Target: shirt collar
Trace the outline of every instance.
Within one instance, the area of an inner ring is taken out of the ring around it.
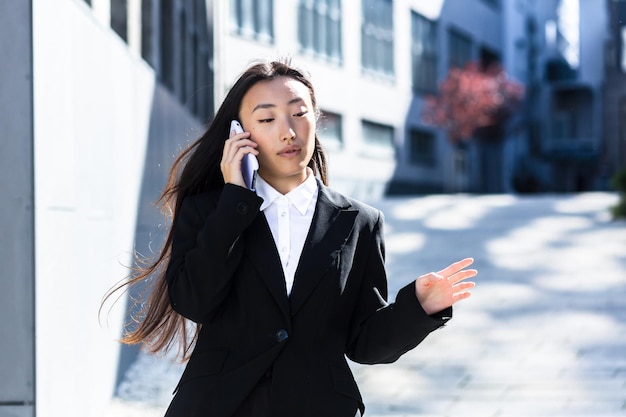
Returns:
[[[256,184],[256,194],[264,200],[260,208],[261,212],[264,210],[280,197],[286,197],[289,201],[298,211],[301,215],[305,215],[308,208],[317,193],[317,182],[311,168],[307,168],[307,179],[297,187],[288,193],[284,195],[276,190],[259,175],[257,175]]]

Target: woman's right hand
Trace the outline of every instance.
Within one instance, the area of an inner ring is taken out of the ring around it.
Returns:
[[[243,177],[242,170],[242,161],[245,154],[250,153],[256,156],[260,153],[256,150],[257,144],[250,139],[250,132],[244,132],[237,135],[234,130],[230,132],[230,137],[225,141],[223,153],[220,166],[225,183],[229,183],[243,187],[246,187]]]

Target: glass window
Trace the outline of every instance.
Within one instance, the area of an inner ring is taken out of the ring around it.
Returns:
[[[273,0],[231,0],[231,24],[233,31],[241,35],[269,43],[273,42]]]
[[[141,57],[153,67],[155,66],[154,57],[153,36],[154,32],[152,0],[142,0],[141,5]]]
[[[318,132],[318,137],[324,147],[337,148],[343,146],[342,123],[342,119],[341,115],[329,112],[322,112],[322,117],[320,118]]]
[[[626,26],[622,26],[620,29],[620,37],[619,42],[621,46],[621,58],[620,67],[622,71],[622,72],[626,72]]]
[[[303,52],[313,53],[319,55],[337,62],[341,62],[342,57],[341,30],[341,7],[340,0],[300,0],[298,12],[298,32],[300,47]]]
[[[394,130],[392,126],[377,123],[368,121],[362,121],[363,143],[381,150],[393,150],[393,143]]]
[[[448,51],[449,57],[449,68],[455,67],[460,68],[464,67],[472,58],[472,43],[471,39],[453,28],[448,31],[448,39],[449,47]]]
[[[480,63],[482,70],[486,70],[495,65],[500,65],[500,55],[496,52],[485,47],[481,47],[479,52],[480,58]]]
[[[411,130],[409,137],[408,149],[409,163],[413,165],[418,165],[432,167],[436,165],[436,139],[434,134],[423,130]]]
[[[175,60],[174,53],[174,32],[173,9],[173,5],[171,1],[164,1],[160,3],[159,17],[160,15],[160,32],[159,30],[160,37],[159,41],[160,47],[160,57],[159,76],[162,83],[172,91],[174,88],[174,64]]]
[[[111,0],[110,5],[110,12],[111,16],[110,20],[111,28],[125,41],[127,41],[127,0]]]
[[[424,17],[417,13],[412,12],[412,70],[413,86],[414,90],[425,93],[434,93],[437,88],[437,27],[436,23]]]
[[[394,76],[394,64],[393,60],[394,56],[393,29],[393,4],[391,0],[362,0],[362,66],[364,69],[387,75]]]
[[[209,63],[211,48],[210,40],[206,18],[205,0],[190,0],[179,4],[181,6],[174,8],[174,1],[161,1],[158,9],[160,30],[157,73],[162,84],[168,88],[189,111],[203,121],[208,120],[212,115],[212,108],[213,94],[210,88],[211,74]],[[143,38],[142,44],[148,40]]]

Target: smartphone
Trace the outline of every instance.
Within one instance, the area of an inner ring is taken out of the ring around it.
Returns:
[[[242,172],[245,184],[250,190],[255,191],[255,183],[257,172],[259,166],[257,158],[252,153],[246,153],[242,161]],[[229,132],[235,131],[236,134],[243,133],[242,125],[236,120],[232,120]]]

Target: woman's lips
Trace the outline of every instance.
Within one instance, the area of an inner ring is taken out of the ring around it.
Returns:
[[[288,157],[292,157],[296,156],[300,154],[301,150],[299,147],[295,146],[291,146],[281,150],[278,154],[279,156]]]

